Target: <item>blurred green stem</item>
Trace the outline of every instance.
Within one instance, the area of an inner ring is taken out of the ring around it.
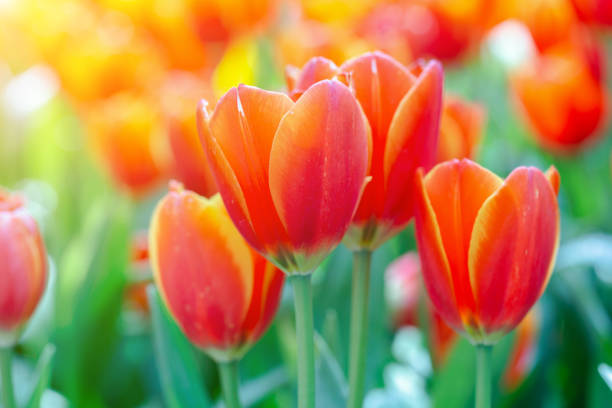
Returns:
[[[289,278],[293,287],[295,308],[296,331],[298,351],[297,361],[298,365],[298,408],[313,408],[315,400],[315,381],[314,358],[314,338],[311,275],[307,275],[294,275]]]
[[[367,339],[369,292],[369,287],[371,256],[372,252],[368,250],[354,251],[353,258],[352,291],[351,306],[350,337],[349,362],[349,395],[347,407],[352,408],[358,408],[362,406],[364,391],[365,367]]]
[[[491,371],[491,358],[492,346],[488,345],[476,345],[476,359],[477,363],[476,372],[476,399],[475,408],[491,408],[491,390],[492,386]]]
[[[238,360],[232,360],[234,361],[222,362],[218,363],[218,364],[225,404],[226,408],[240,408],[241,406],[239,395]]]
[[[16,407],[13,390],[12,377],[11,367],[12,353],[12,348],[0,348],[0,373],[2,385],[3,408],[14,408]]]

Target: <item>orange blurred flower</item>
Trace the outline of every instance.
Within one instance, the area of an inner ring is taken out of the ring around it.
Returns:
[[[521,1],[516,2],[517,15],[512,17],[516,18],[524,23],[528,28],[532,35],[535,45],[542,51],[559,43],[564,42],[570,38],[576,26],[577,22],[576,16],[569,0],[532,0],[528,7]]]
[[[368,173],[370,133],[365,116],[349,89],[338,81],[322,81],[309,88],[296,103],[283,94],[242,85],[227,92],[219,101],[210,119],[204,102],[199,107],[198,128],[221,194],[238,229],[249,243],[288,273],[309,274],[322,261],[344,236],[359,200]]]
[[[573,151],[594,138],[603,121],[607,99],[605,93],[605,87],[602,81],[602,58],[597,46],[592,43],[582,43],[580,48],[574,43],[564,43],[550,49],[511,74],[511,85],[522,113],[533,127],[539,143],[545,147],[559,151]]]
[[[47,279],[47,257],[45,247],[36,222],[32,216],[25,209],[23,199],[19,196],[10,194],[4,190],[0,189],[0,260],[0,325],[0,348],[10,347],[17,343],[23,328],[35,310],[41,298],[45,288]]]
[[[173,176],[186,186],[186,188],[206,197],[210,197],[218,191],[203,148],[198,137],[196,123],[195,107],[200,98],[204,95],[213,95],[209,82],[203,81],[197,76],[184,72],[175,72],[170,74],[161,91],[160,99],[162,104],[165,118],[170,149],[173,157],[172,163],[173,171]]]
[[[387,55],[380,52],[368,53],[346,62],[338,68],[332,62],[319,57],[308,62],[301,71],[288,69],[287,73],[289,93],[296,100],[308,86],[321,79],[335,75],[348,80],[370,123],[373,139],[372,164],[370,173],[372,180],[367,185],[345,241],[351,247],[374,249],[405,226],[412,217],[413,176],[418,167],[430,168],[435,162],[441,110],[443,73],[441,65],[435,61],[430,61],[416,77],[405,67]]]
[[[432,303],[445,322],[459,332],[464,333],[475,343],[492,344],[520,322],[543,292],[551,275],[559,240],[559,210],[556,197],[559,185],[559,175],[553,166],[546,174],[535,168],[518,167],[504,180],[473,162],[465,159],[440,163],[424,177],[421,170],[417,176],[416,233],[425,284]]]
[[[170,191],[159,203],[153,214],[149,238],[154,278],[163,300],[174,318],[189,340],[199,348],[205,351],[218,361],[228,361],[242,356],[252,344],[258,340],[269,326],[276,312],[284,279],[284,274],[249,247],[232,223],[219,196],[207,199],[188,191],[183,191],[182,186],[173,183]]]
[[[443,162],[454,158],[458,159],[465,158],[473,159],[483,136],[486,118],[486,109],[480,104],[466,101],[454,96],[448,95],[445,98],[440,127],[440,133],[438,145],[437,162]]]
[[[385,274],[385,287],[386,297],[392,314],[394,327],[399,328],[406,325],[417,326],[419,321],[418,310],[420,293],[422,288],[420,279],[421,269],[419,258],[417,252],[409,252],[399,257],[387,267]],[[507,389],[515,389],[525,378],[533,368],[540,325],[538,315],[534,310],[529,312],[517,327],[515,340],[504,375],[504,384]],[[431,357],[436,367],[440,367],[445,363],[457,337],[456,333],[444,321],[431,305],[429,301],[425,305],[427,315]]]
[[[161,115],[148,98],[137,93],[118,93],[112,97],[91,105],[86,112],[85,120],[95,150],[99,155],[117,184],[137,196],[148,192],[166,178],[169,164],[168,149],[164,139],[164,131]]]

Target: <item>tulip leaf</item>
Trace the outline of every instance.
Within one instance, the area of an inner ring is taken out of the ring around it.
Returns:
[[[281,366],[273,369],[257,378],[240,385],[240,398],[245,406],[253,406],[258,403],[271,393],[288,384],[289,380],[288,374],[285,368]]]
[[[315,370],[316,380],[316,406],[325,407],[335,407],[346,406],[348,394],[348,386],[345,378],[340,366],[323,338],[317,332],[315,335],[315,347],[318,352],[318,357]]]
[[[154,351],[157,366],[160,378],[165,405],[170,408],[207,407],[211,406],[210,400],[204,388],[204,381],[199,368],[193,348],[175,323],[161,300],[157,290],[153,285],[149,285],[147,293],[152,316]]]
[[[55,346],[49,343],[43,350],[39,359],[37,365],[34,375],[34,386],[28,402],[26,406],[28,408],[36,408],[40,407],[43,395],[49,384],[51,375],[52,361],[55,354]]]

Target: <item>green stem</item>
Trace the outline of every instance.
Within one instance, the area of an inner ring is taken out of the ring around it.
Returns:
[[[296,330],[298,353],[298,408],[313,408],[315,403],[315,381],[314,358],[314,339],[313,316],[312,298],[311,279],[311,275],[294,275],[289,278],[293,286],[295,308]]]
[[[369,295],[369,287],[371,256],[372,252],[368,250],[354,251],[353,258],[353,264],[351,309],[349,361],[349,395],[347,407],[352,408],[358,408],[362,406],[364,394],[365,367],[367,339]]]
[[[12,352],[11,348],[0,348],[0,373],[2,385],[2,390],[3,404],[4,408],[14,408],[16,407],[14,395],[13,390],[12,375],[11,366]]]
[[[488,345],[476,345],[476,358],[477,362],[476,373],[476,399],[475,408],[491,408],[491,390],[492,386],[491,371],[491,356],[492,346]]]
[[[238,364],[238,360],[231,361],[218,363],[218,365],[226,408],[240,408],[241,404],[239,398],[239,387]]]

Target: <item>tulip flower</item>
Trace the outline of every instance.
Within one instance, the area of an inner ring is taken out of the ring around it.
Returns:
[[[461,100],[460,98],[452,96],[446,96],[440,126],[440,133],[438,145],[437,162],[443,162],[454,158],[458,159],[465,158],[473,159],[476,153],[477,148],[482,138],[486,119],[486,110],[482,105]]]
[[[370,131],[363,112],[349,88],[336,80],[324,80],[308,88],[296,103],[285,95],[242,85],[227,92],[219,101],[210,117],[203,102],[198,109],[198,129],[222,197],[237,228],[253,247],[291,276],[296,307],[296,328],[298,332],[298,398],[300,407],[314,406],[314,366],[310,274],[342,239],[354,214],[366,181],[370,159]]]
[[[132,236],[130,247],[130,277],[134,280],[126,291],[125,298],[128,304],[132,309],[140,312],[145,315],[149,315],[150,310],[146,290],[147,286],[151,283],[150,274],[148,235],[148,231],[140,231]]]
[[[404,228],[413,215],[413,181],[415,172],[418,167],[430,168],[435,163],[442,99],[442,68],[438,62],[433,61],[418,69],[417,77],[407,68],[382,52],[372,52],[352,59],[337,67],[330,61],[320,57],[311,59],[300,71],[289,67],[286,73],[289,95],[300,102],[305,89],[324,78],[335,76],[348,81],[363,109],[372,129],[372,163],[370,172],[371,180],[366,187],[360,203],[344,241],[354,252],[354,259],[349,380],[349,407],[357,407],[362,405],[365,358],[369,275],[371,252],[381,244]]]
[[[4,407],[11,408],[16,407],[14,399],[11,372],[11,349],[17,342],[24,327],[34,312],[43,294],[47,279],[47,259],[45,247],[36,222],[24,207],[24,200],[19,196],[10,194],[4,190],[0,189],[0,257],[1,261],[0,266],[0,369]]]
[[[538,56],[532,61],[512,74],[511,83],[520,111],[527,119],[533,129],[538,142],[544,147],[557,152],[572,152],[586,145],[596,137],[604,119],[606,102],[605,86],[601,78],[601,61],[597,50],[587,49],[578,49],[574,46],[563,44]]]
[[[608,0],[570,0],[579,19],[587,23],[592,23],[612,26],[612,3]]]
[[[228,406],[236,407],[237,395],[232,390],[237,390],[236,366],[239,358],[261,337],[272,321],[278,306],[284,278],[283,273],[250,248],[233,225],[218,194],[209,200],[183,188],[176,182],[171,185],[171,190],[158,204],[152,217],[149,238],[149,246],[154,278],[163,300],[174,319],[189,340],[219,363]],[[228,376],[231,383],[225,383]]]
[[[386,297],[393,319],[393,324],[396,329],[405,326],[417,326],[419,322],[419,299],[421,292],[421,266],[417,252],[409,252],[399,257],[386,268],[385,275],[385,289]],[[533,368],[538,337],[539,327],[538,314],[532,309],[517,327],[515,339],[503,377],[503,383],[506,389],[511,390],[517,388]],[[428,321],[426,325],[430,344],[431,357],[436,367],[440,367],[446,362],[448,355],[457,339],[457,335],[452,328],[448,326],[431,305],[431,302],[425,302],[425,308]]]
[[[86,122],[88,130],[94,149],[118,186],[136,196],[140,196],[150,191],[161,183],[167,175],[170,164],[170,156],[166,145],[163,140],[164,135],[163,124],[161,114],[150,102],[145,96],[132,92],[125,92],[101,101],[92,106],[86,113]]]
[[[433,305],[444,320],[455,330],[465,335],[478,346],[477,406],[490,406],[489,356],[490,346],[519,323],[543,292],[551,275],[559,242],[559,210],[556,197],[559,186],[559,176],[554,166],[544,174],[539,169],[522,167],[516,169],[504,180],[468,159],[441,162],[424,177],[422,170],[417,173],[416,204],[415,208],[416,234],[425,285]]]

